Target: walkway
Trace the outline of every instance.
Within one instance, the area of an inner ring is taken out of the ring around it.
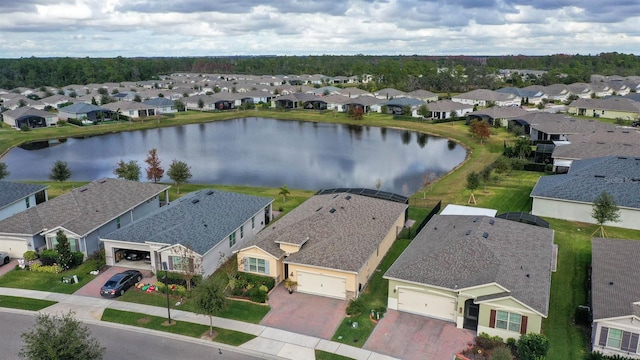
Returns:
[[[222,318],[214,317],[213,321],[215,326],[226,329],[252,334],[258,336],[235,349],[244,350],[253,355],[260,354],[266,358],[305,359],[313,359],[315,349],[333,353],[355,359],[370,360],[390,360],[394,358],[371,351],[335,342],[260,325]],[[142,313],[155,316],[163,317],[167,316],[167,309],[163,307],[158,307],[107,299],[20,289],[0,287],[0,295],[4,295],[57,301],[58,303],[42,310],[42,312],[54,314],[66,313],[72,309],[79,320],[96,321],[100,319],[105,308]],[[171,309],[171,319],[201,324],[209,326],[209,317],[185,311]],[[225,344],[215,344],[223,348]],[[110,326],[127,326],[110,324]]]

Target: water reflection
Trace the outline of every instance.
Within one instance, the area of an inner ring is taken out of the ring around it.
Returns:
[[[65,143],[36,150],[13,149],[1,160],[9,166],[10,180],[46,180],[55,160],[67,161],[72,171],[72,180],[92,180],[102,177],[113,177],[113,169],[120,160],[136,160],[144,168],[146,155],[151,148],[156,148],[165,170],[174,158],[190,165],[194,183],[232,184],[277,187],[287,184],[291,188],[312,189],[339,187],[376,187],[379,180],[380,189],[408,195],[420,188],[424,174],[428,172],[442,175],[464,160],[466,153],[462,147],[447,139],[401,130],[382,128],[378,131],[370,131],[369,127],[320,123],[285,121],[260,118],[249,118],[186,126],[118,133],[82,139],[70,139]],[[171,181],[165,176],[164,181]]]

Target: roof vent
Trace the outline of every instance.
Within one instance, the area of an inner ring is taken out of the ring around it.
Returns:
[[[605,178],[605,176],[603,175],[595,175],[595,178]]]
[[[106,179],[103,179],[99,180],[99,183],[104,183],[108,180]]]
[[[340,194],[336,194],[336,196],[335,194],[333,198],[337,198],[339,195]]]
[[[473,221],[474,223],[477,222],[478,222],[479,218],[477,217],[475,217]]]
[[[623,130],[622,133],[629,133],[629,131]]]
[[[466,235],[470,235],[472,231],[473,230],[467,230]]]
[[[87,188],[83,188],[79,190],[80,192],[84,192],[88,190]]]
[[[316,209],[316,212],[320,211],[323,207],[318,207],[320,208]]]
[[[530,278],[530,274],[526,274],[526,277],[529,278]]]
[[[614,283],[615,282],[611,281],[609,283],[610,286],[614,285]]]
[[[352,198],[351,195],[347,195],[345,198],[347,199],[345,200],[350,200]]]
[[[334,208],[332,208],[328,211],[331,213],[335,213],[336,209]]]
[[[607,130],[608,133],[612,133],[615,131],[611,130]]]
[[[489,221],[490,225],[494,225],[495,221],[494,219],[490,219]]]
[[[489,234],[488,232],[484,232],[482,235],[485,239],[488,238]]]
[[[190,201],[192,202],[190,203],[195,204],[199,202],[199,199],[194,199]]]
[[[208,190],[206,193],[206,195],[211,195],[215,192],[212,190]]]
[[[623,157],[619,156],[618,159],[622,160],[626,160],[627,158],[628,157]]]

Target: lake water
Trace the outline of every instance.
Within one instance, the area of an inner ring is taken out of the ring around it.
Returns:
[[[338,187],[361,187],[376,188],[378,183],[382,190],[408,195],[418,190],[426,173],[441,175],[451,170],[465,159],[466,151],[463,147],[449,140],[408,131],[376,127],[276,120],[261,118],[246,118],[232,120],[111,134],[81,139],[70,139],[60,144],[35,150],[14,148],[0,160],[6,163],[11,174],[6,180],[46,180],[54,161],[61,160],[67,162],[72,172],[71,180],[89,181],[104,177],[114,177],[113,169],[120,160],[136,160],[141,167],[143,180],[145,176],[146,157],[150,149],[157,148],[165,173],[174,158],[190,165],[193,176],[190,182],[199,183],[279,187],[286,183],[289,188],[315,190]],[[162,181],[170,182],[166,174]]]

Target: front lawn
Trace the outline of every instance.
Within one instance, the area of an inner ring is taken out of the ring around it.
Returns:
[[[89,272],[100,268],[100,263],[96,260],[89,260],[75,268],[57,274],[37,272],[17,269],[11,271],[0,277],[0,287],[18,288],[68,294],[71,294],[79,289],[95,278],[94,275],[89,274]],[[76,284],[66,284],[61,281],[63,276],[71,277],[74,275],[78,276],[79,282]]]
[[[27,310],[34,311],[38,311],[45,308],[55,304],[58,302],[53,301],[37,299],[15,297],[13,296],[8,296],[0,295],[0,307]]]
[[[145,314],[109,309],[105,309],[102,316],[101,320],[104,321],[123,324],[182,335],[199,338],[209,330],[209,326],[200,324],[172,320],[172,325],[166,325],[166,318],[153,316]],[[214,341],[234,346],[238,346],[256,337],[250,334],[214,327],[213,329],[217,334]]]
[[[269,311],[270,307],[265,305],[261,305],[245,301],[231,300],[230,298],[227,302],[227,307],[216,316],[220,317],[237,320],[251,323],[258,324]],[[134,288],[132,288],[117,300],[161,307],[167,307],[166,295],[161,293],[146,293]],[[174,309],[192,312],[196,312],[194,305],[187,299],[172,296],[170,300],[170,307]],[[176,305],[177,301],[181,301],[181,305]]]
[[[327,352],[320,350],[315,349],[315,359],[318,360],[350,360],[351,358],[333,353]]]

